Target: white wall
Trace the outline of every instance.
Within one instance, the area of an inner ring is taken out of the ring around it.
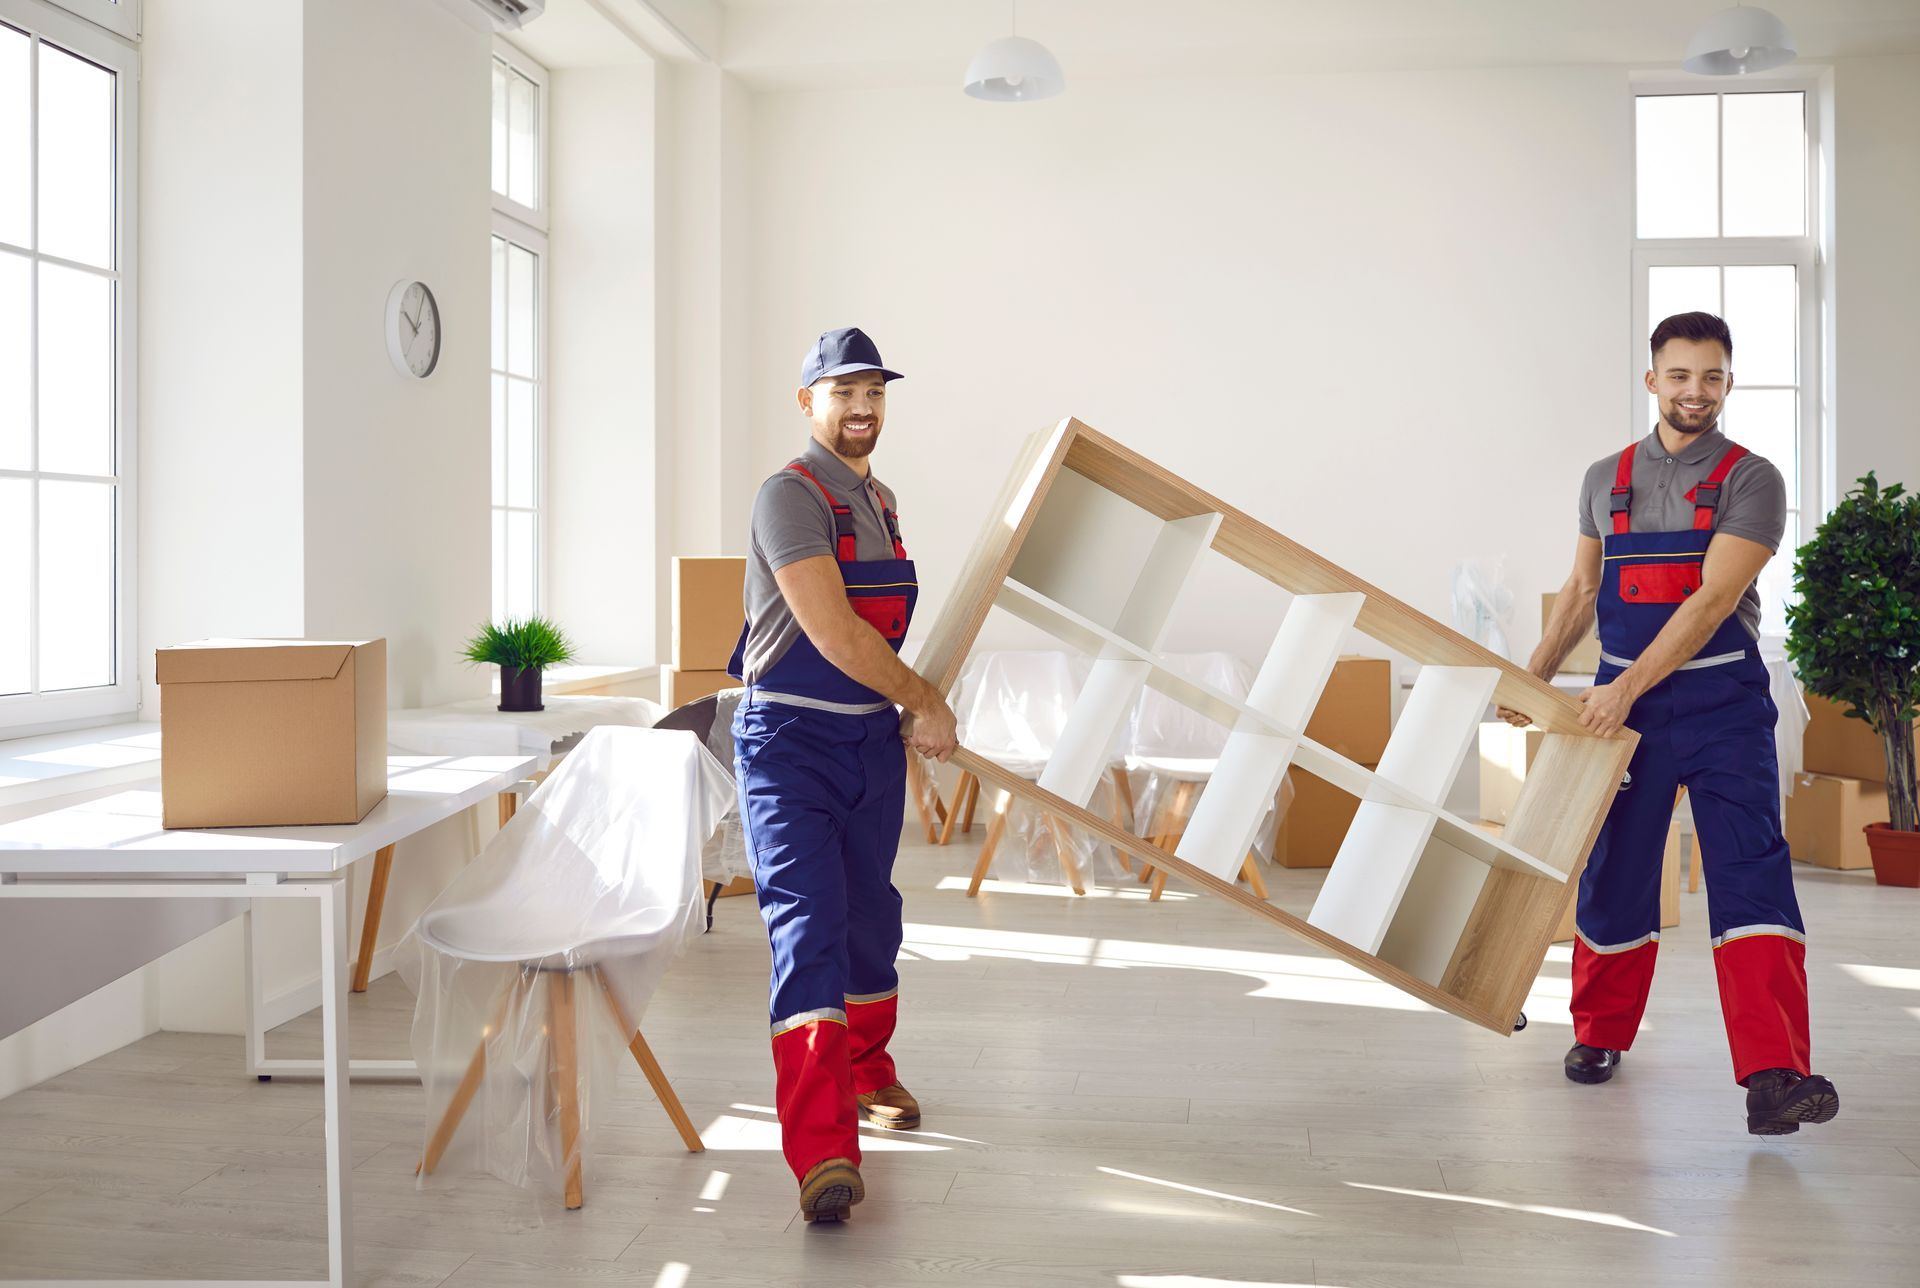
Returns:
[[[1866,470],[1876,470],[1881,483],[1904,482],[1910,491],[1920,489],[1920,414],[1916,414],[1909,370],[1920,339],[1920,236],[1916,235],[1916,210],[1920,210],[1920,55],[1840,60],[1835,67],[1835,241],[1834,412],[1837,429],[1837,491],[1843,495]]]
[[[550,78],[551,202],[548,354],[547,529],[548,610],[567,630],[582,661],[642,664],[656,660],[658,631],[656,406],[660,377],[657,296],[657,84],[652,64],[556,71]]]
[[[1017,443],[1028,432],[1072,413],[1429,613],[1449,618],[1449,571],[1465,556],[1505,558],[1509,584],[1532,596],[1564,579],[1573,547],[1575,498],[1583,467],[1623,441],[1630,404],[1618,368],[1628,295],[1629,163],[1625,75],[1614,70],[1559,67],[1444,73],[1081,83],[1056,101],[1014,106],[978,103],[949,88],[768,94],[755,100],[754,354],[754,472],[775,469],[805,438],[790,395],[804,346],[823,327],[860,324],[908,378],[895,386],[876,472],[899,491],[907,543],[921,566],[923,614],[937,611]],[[1205,621],[1168,645],[1264,651],[1265,640],[1239,622]],[[1537,611],[1519,613],[1522,644],[1537,636]]]
[[[303,233],[301,148],[303,75],[300,6],[244,0],[166,0],[145,12],[140,94],[139,577],[139,658],[146,718],[158,718],[152,658],[156,647],[207,636],[299,636],[303,630]]]
[[[459,647],[490,611],[489,273],[490,38],[429,0],[309,0],[305,7],[304,209],[306,630],[312,637],[387,637],[390,697],[395,706],[431,705],[487,692],[486,673],[458,661]],[[397,373],[386,353],[385,306],[392,285],[411,278],[426,282],[440,306],[444,338],[439,368],[424,381]]]

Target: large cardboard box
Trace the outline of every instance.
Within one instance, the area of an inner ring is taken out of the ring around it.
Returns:
[[[161,688],[163,827],[188,828],[356,823],[387,795],[387,672],[385,639],[346,642],[220,639],[159,649],[155,673]]]
[[[1885,782],[1887,775],[1884,741],[1864,721],[1847,717],[1845,706],[1808,693],[1805,697],[1810,719],[1804,734],[1802,768],[1806,773],[1862,780],[1874,783]]]
[[[1479,764],[1479,816],[1485,821],[1503,824],[1508,822],[1526,776],[1543,744],[1544,732],[1536,727],[1517,728],[1502,721],[1491,721],[1480,724],[1478,740]]]
[[[739,687],[740,682],[723,670],[682,671],[672,667],[661,667],[662,702],[668,711],[726,689]]]
[[[1887,790],[1883,783],[1823,774],[1798,774],[1786,803],[1784,833],[1793,859],[1833,869],[1855,869],[1871,867],[1870,853],[1863,829],[1866,824],[1888,820]]]
[[[1600,660],[1600,646],[1594,624],[1590,620],[1586,633],[1562,662],[1560,672],[1575,674],[1596,674]],[[1557,591],[1542,594],[1541,617],[1541,626],[1543,637],[1557,596]]]
[[[745,558],[736,556],[674,558],[672,562],[672,665],[677,670],[693,672],[725,670],[744,624],[744,596]]]
[[[1392,667],[1389,659],[1349,656],[1339,659],[1304,732],[1307,737],[1346,758],[1366,766],[1378,764],[1390,736],[1392,701]]]
[[[1357,810],[1360,799],[1301,769],[1289,769],[1287,776],[1293,787],[1293,798],[1280,820],[1274,840],[1274,861],[1289,868],[1322,868],[1331,866]]]

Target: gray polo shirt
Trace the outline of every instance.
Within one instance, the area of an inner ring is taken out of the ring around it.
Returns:
[[[1730,445],[1726,435],[1717,428],[1694,440],[1679,452],[1669,456],[1655,430],[1640,442],[1634,462],[1629,514],[1630,532],[1691,531],[1696,507],[1684,496],[1710,473]],[[1777,468],[1764,458],[1750,454],[1736,464],[1722,483],[1714,530],[1751,540],[1777,552],[1785,527],[1787,503],[1783,477]],[[1596,538],[1612,533],[1611,491],[1619,458],[1617,452],[1592,464],[1584,474],[1579,503],[1579,529],[1583,535]],[[1758,638],[1762,610],[1756,584],[1746,587],[1735,613],[1750,637]]]
[[[744,592],[744,608],[749,625],[743,678],[751,685],[784,655],[801,633],[773,575],[781,567],[809,557],[836,556],[836,531],[831,506],[814,482],[798,472],[783,468],[763,483],[753,505]],[[898,510],[893,492],[870,476],[864,480],[817,441],[810,437],[799,459],[838,501],[851,506],[858,561],[890,560],[895,556],[881,507]]]

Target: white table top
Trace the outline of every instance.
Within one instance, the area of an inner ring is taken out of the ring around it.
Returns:
[[[161,793],[156,783],[0,825],[0,873],[86,876],[110,874],[203,875],[267,872],[303,875],[331,873],[510,788],[530,774],[536,759],[529,756],[421,756],[389,756],[389,795],[357,824],[169,831],[161,827]]]

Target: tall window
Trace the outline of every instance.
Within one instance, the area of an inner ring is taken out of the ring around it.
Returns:
[[[133,668],[131,467],[133,462],[133,168],[137,57],[123,42],[38,0],[0,0],[0,729],[126,713],[138,704]]]
[[[1784,633],[1794,551],[1803,539],[1803,515],[1819,511],[1818,267],[1812,156],[1814,96],[1809,90],[1764,84],[1735,91],[1643,93],[1636,96],[1636,235],[1634,246],[1633,368],[1636,374],[1648,366],[1647,338],[1660,318],[1699,309],[1725,317],[1733,334],[1733,387],[1721,422],[1730,437],[1776,464],[1785,478],[1789,511],[1780,550],[1760,576],[1764,634]],[[1637,432],[1648,433],[1658,416],[1652,398],[1636,402]]]
[[[491,360],[492,416],[492,610],[494,619],[528,616],[541,608],[545,374],[545,289],[548,219],[544,170],[546,72],[501,41],[492,67],[492,181],[493,199]]]

